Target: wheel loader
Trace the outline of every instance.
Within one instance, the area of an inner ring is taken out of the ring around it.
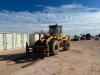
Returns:
[[[35,51],[39,56],[39,57],[43,58],[47,56],[53,55],[57,55],[60,50],[65,50],[63,51],[69,50],[70,46],[70,41],[69,43],[70,39],[68,35],[66,35],[62,34],[62,27],[63,26],[59,25],[55,24],[57,25],[49,25],[49,34],[44,34],[42,38],[40,33],[39,36],[39,40],[36,41],[33,46],[29,46],[27,42],[26,45],[26,54],[29,54],[29,49],[32,48],[34,52]]]

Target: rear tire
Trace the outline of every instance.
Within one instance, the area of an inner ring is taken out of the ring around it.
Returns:
[[[66,51],[70,49],[70,42],[66,40],[64,40],[63,43],[63,51]]]

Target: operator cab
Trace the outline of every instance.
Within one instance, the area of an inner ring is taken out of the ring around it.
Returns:
[[[61,35],[62,33],[62,26],[55,24],[57,25],[49,25],[49,34],[52,35],[56,35],[54,34]]]

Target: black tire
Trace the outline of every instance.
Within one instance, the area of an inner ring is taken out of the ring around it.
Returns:
[[[48,48],[48,44],[46,49],[45,47],[43,50],[43,54],[45,57],[49,57],[50,53]]]
[[[34,47],[40,58],[41,57],[49,57],[49,52],[48,47],[45,47],[49,45],[46,45],[46,41],[42,42],[40,41],[36,41],[34,45]],[[43,46],[43,48],[39,47],[39,46]],[[37,47],[38,46],[38,49]]]
[[[64,40],[63,43],[63,51],[66,51],[70,49],[70,42],[66,40]]]
[[[58,40],[51,40],[49,43],[49,47],[50,55],[57,55],[59,51],[59,46],[60,48]]]

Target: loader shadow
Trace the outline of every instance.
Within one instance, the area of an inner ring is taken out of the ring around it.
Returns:
[[[17,54],[13,54],[5,55],[0,55],[0,61],[7,61],[7,63],[12,62],[12,61],[16,64],[27,63],[25,62],[29,62],[33,61],[31,62],[38,60],[39,59],[37,53],[32,53],[29,55],[24,54],[26,53],[21,53]]]

